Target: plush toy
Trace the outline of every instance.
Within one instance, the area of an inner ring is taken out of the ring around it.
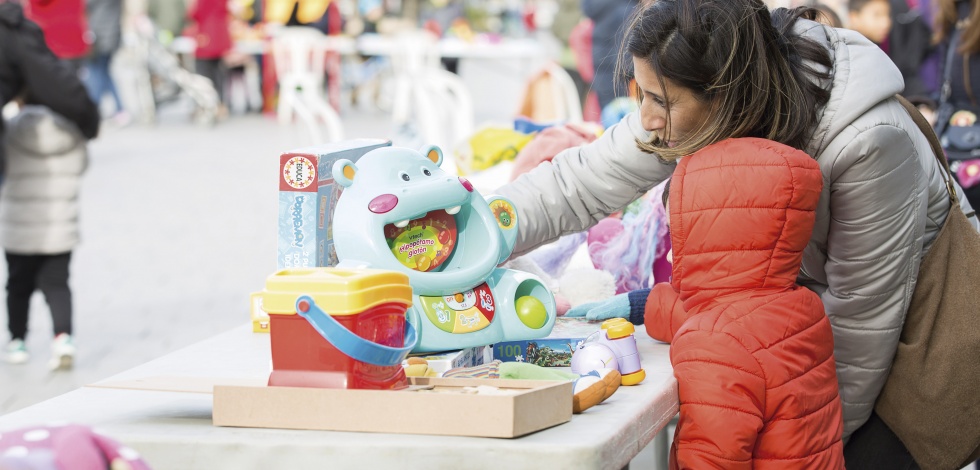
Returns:
[[[547,368],[532,364],[517,362],[504,362],[495,360],[487,364],[472,367],[452,369],[444,374],[443,378],[476,378],[534,380],[573,381],[573,412],[578,414],[602,402],[614,394],[621,384],[622,379],[620,373],[613,369],[597,369],[581,375],[560,370]]]

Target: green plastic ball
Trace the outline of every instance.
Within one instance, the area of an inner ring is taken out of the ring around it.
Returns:
[[[544,326],[547,320],[547,310],[542,302],[536,298],[531,296],[523,296],[518,298],[515,305],[518,317],[527,327],[534,329],[538,329]]]

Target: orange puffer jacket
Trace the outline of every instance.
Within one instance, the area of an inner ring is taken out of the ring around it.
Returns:
[[[680,414],[670,458],[672,468],[843,469],[842,414],[835,368],[831,327],[818,295],[796,284],[804,248],[809,240],[823,180],[818,164],[805,153],[768,140],[745,138],[722,141],[681,160],[674,173],[669,194],[669,212],[674,264],[672,282],[659,284],[650,291],[643,316],[650,337],[671,343],[670,357],[679,386]]]

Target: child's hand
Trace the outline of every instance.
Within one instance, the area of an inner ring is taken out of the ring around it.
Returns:
[[[602,301],[586,303],[577,306],[570,309],[564,316],[569,317],[584,317],[588,320],[593,321],[600,321],[612,318],[624,318],[628,319],[630,315],[630,303],[628,293],[623,293]]]

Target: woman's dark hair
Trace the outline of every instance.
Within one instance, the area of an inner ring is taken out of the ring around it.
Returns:
[[[632,76],[631,56],[647,62],[659,77],[662,91],[666,94],[665,80],[691,90],[698,100],[709,103],[709,115],[692,137],[671,148],[667,146],[671,127],[669,115],[671,99],[666,95],[667,125],[666,132],[648,142],[636,142],[639,148],[667,160],[691,154],[708,145],[732,137],[762,137],[800,149],[805,148],[817,124],[820,110],[829,100],[830,92],[820,84],[831,76],[815,67],[822,66],[829,70],[832,65],[828,50],[815,41],[791,33],[798,18],[816,19],[816,10],[804,7],[788,10],[783,8],[770,12],[762,0],[657,0],[634,15],[624,41],[620,71]]]

